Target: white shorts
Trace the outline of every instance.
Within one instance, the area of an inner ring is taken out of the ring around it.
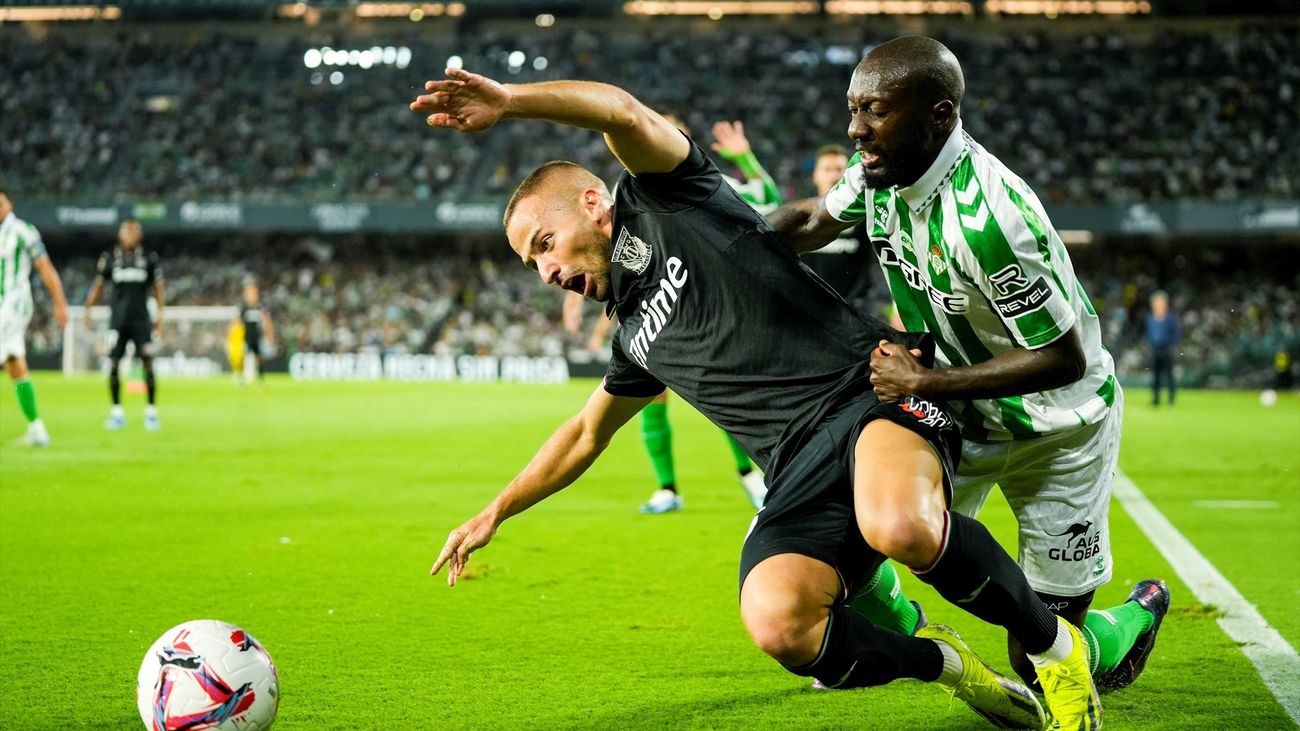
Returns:
[[[1113,574],[1108,515],[1121,438],[1123,407],[1123,393],[1117,388],[1115,401],[1107,417],[1099,423],[1031,440],[984,444],[964,441],[961,461],[954,484],[953,509],[972,518],[981,510],[994,484],[999,485],[1018,522],[1018,561],[1034,591],[1065,597],[1080,596],[1108,582]]]
[[[31,306],[17,301],[7,301],[0,304],[0,364],[11,358],[26,358],[25,338],[26,330],[31,318],[32,310]]]

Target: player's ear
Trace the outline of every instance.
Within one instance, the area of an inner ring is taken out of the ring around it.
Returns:
[[[601,192],[594,188],[587,188],[582,191],[580,199],[580,207],[592,222],[598,224],[602,224],[607,211],[604,197]]]

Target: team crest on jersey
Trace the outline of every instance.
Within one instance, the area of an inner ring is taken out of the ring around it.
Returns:
[[[932,272],[936,275],[942,275],[948,269],[948,264],[945,259],[942,251],[937,244],[932,244],[929,253],[929,261]]]
[[[612,254],[612,262],[617,263],[637,274],[643,274],[648,267],[652,252],[649,244],[631,233],[625,227],[621,227],[618,238],[613,247]]]

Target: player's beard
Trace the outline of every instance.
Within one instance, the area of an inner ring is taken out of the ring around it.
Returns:
[[[912,184],[925,172],[923,165],[928,140],[926,130],[920,125],[905,128],[912,130],[909,136],[887,149],[875,148],[869,145],[865,146],[867,152],[878,156],[881,164],[875,169],[870,169],[863,165],[864,180],[868,188],[878,190],[886,189],[897,185],[904,186]]]
[[[603,302],[608,300],[610,296],[611,244],[609,236],[605,234],[603,230],[597,228],[592,231],[583,248],[582,260],[579,269],[580,273],[592,279],[591,299]]]

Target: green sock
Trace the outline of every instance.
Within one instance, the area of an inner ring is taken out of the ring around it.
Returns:
[[[880,567],[875,574],[853,597],[850,602],[850,607],[863,615],[876,626],[895,631],[910,636],[914,630],[919,616],[916,608],[903,593],[898,575],[892,564],[886,560]]]
[[[667,417],[667,405],[663,403],[651,403],[642,410],[642,436],[654,470],[661,486],[675,490],[676,483],[672,449],[672,430]]]
[[[737,471],[743,475],[749,473],[753,468],[753,464],[748,455],[738,442],[729,434],[724,433],[728,444],[731,449],[735,462]]]
[[[35,393],[30,378],[25,377],[15,383],[15,390],[20,407],[24,415],[29,423],[36,420],[38,416]]]
[[[1139,636],[1151,628],[1154,621],[1153,615],[1136,602],[1127,602],[1117,607],[1099,611],[1089,611],[1085,620],[1083,635],[1089,647],[1090,664],[1094,676],[1113,670],[1131,649]]]

